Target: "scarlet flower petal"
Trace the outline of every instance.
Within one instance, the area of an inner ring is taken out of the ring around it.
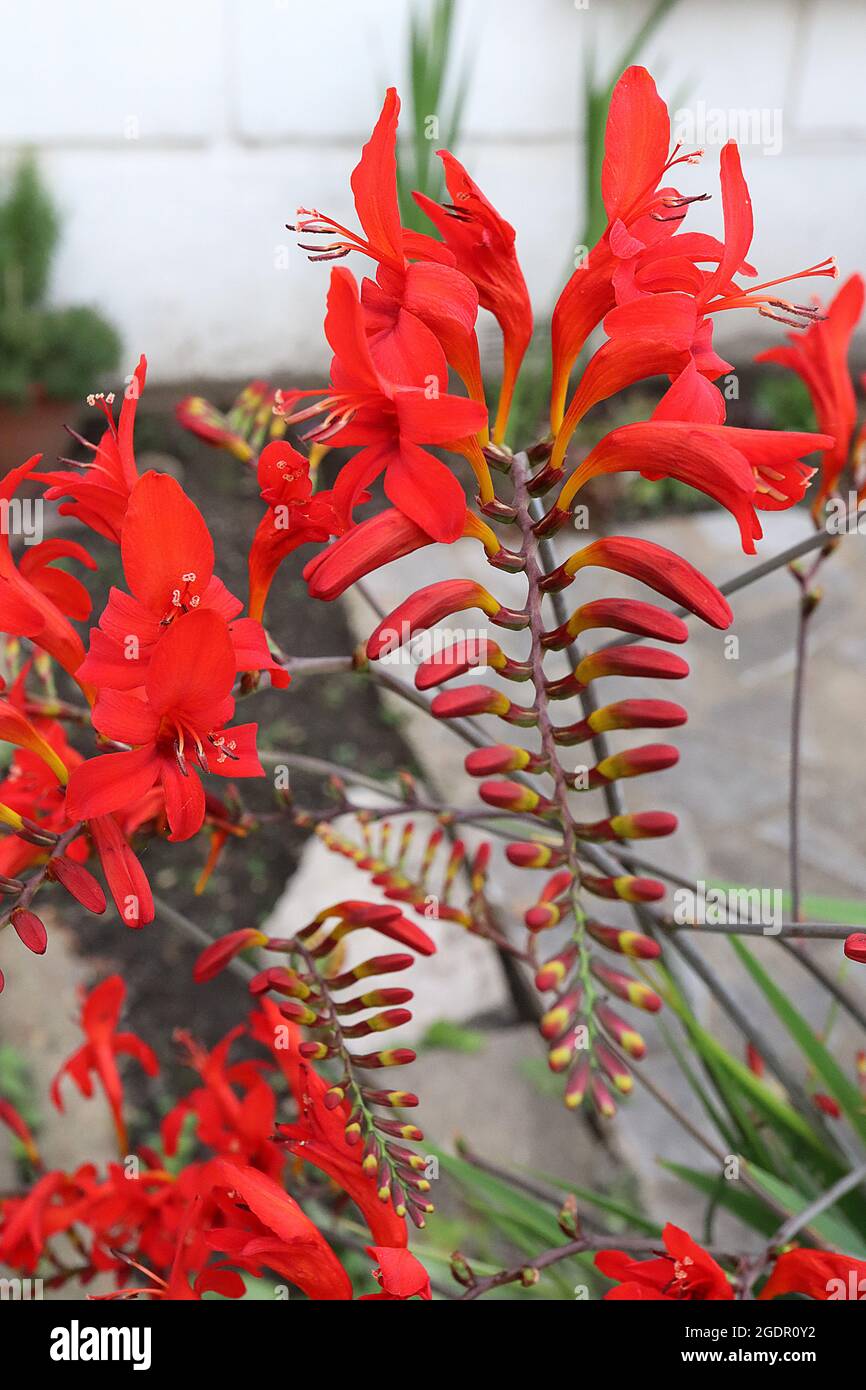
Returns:
[[[138,480],[131,493],[121,538],[121,553],[124,571],[130,591],[159,618],[172,610],[174,593],[199,597],[205,593],[213,573],[214,553],[212,540],[202,514],[173,477],[151,471]],[[183,577],[189,573],[195,577],[187,582]]]
[[[619,78],[612,93],[605,135],[605,152],[601,177],[602,196],[609,221],[635,213],[642,197],[654,191],[666,165],[670,144],[670,123],[666,105],[659,96],[653,79],[645,68],[631,65]]]
[[[107,738],[118,742],[140,745],[153,742],[159,727],[159,718],[150,705],[139,694],[124,690],[102,689],[92,711],[92,721],[95,728]]]
[[[201,722],[217,724],[216,710],[229,699],[234,682],[236,668],[234,652],[227,624],[211,611],[200,609],[184,615],[174,621],[155,648],[145,680],[145,687],[149,701],[155,713],[187,718],[194,727]]]
[[[790,1293],[800,1293],[816,1300],[862,1299],[866,1290],[866,1262],[845,1255],[812,1249],[794,1249],[779,1256],[767,1281],[758,1296],[762,1301]]]
[[[166,813],[171,831],[170,840],[176,842],[189,839],[201,829],[205,813],[205,795],[199,776],[191,769],[184,775],[175,761],[164,757],[160,763],[160,780],[165,797]]]
[[[386,474],[385,491],[389,499],[401,511],[434,539],[449,544],[460,538],[465,528],[467,510],[465,494],[459,482],[447,466],[424,449],[404,438],[400,442],[399,457],[394,459]]]
[[[241,618],[233,621],[229,626],[229,633],[235,656],[236,669],[241,672],[264,671],[269,673],[272,685],[276,688],[283,689],[289,685],[291,677],[284,667],[274,659],[268,648],[266,636],[261,623],[252,618]]]
[[[382,385],[372,357],[356,281],[350,271],[342,266],[332,270],[327,299],[327,309],[325,321],[325,335],[336,357],[351,374],[352,381],[357,389],[380,394]]]
[[[753,239],[753,219],[749,189],[743,176],[738,147],[734,141],[728,141],[722,148],[720,159],[720,175],[725,233],[724,252],[717,268],[710,276],[703,290],[701,301],[706,303],[729,283],[745,259]]]
[[[362,156],[351,177],[351,185],[359,219],[374,253],[400,266],[404,264],[403,237],[397,194],[396,140],[400,103],[395,87],[387,90],[382,110],[369,140],[363,148]]]
[[[124,923],[131,928],[140,928],[154,919],[154,904],[148,880],[135,854],[113,816],[90,818],[88,828],[95,845],[112,898]]]
[[[159,763],[152,747],[146,746],[129,752],[112,753],[87,760],[73,771],[67,791],[66,806],[67,814],[71,821],[86,820],[104,815],[136,802],[150,790],[159,775]]]

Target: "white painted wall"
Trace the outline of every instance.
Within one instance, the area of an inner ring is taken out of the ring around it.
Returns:
[[[293,250],[284,269],[279,249],[292,243],[284,228],[299,203],[318,205],[344,221],[352,216],[348,178],[388,82],[402,83],[406,0],[149,0],[145,6],[109,0],[0,0],[0,169],[25,145],[34,146],[64,214],[64,237],[52,288],[56,302],[99,302],[123,331],[129,359],[147,350],[154,379],[168,381],[196,373],[225,378],[255,372],[316,373],[327,360],[320,328],[327,271]],[[643,56],[673,108],[702,100],[708,108],[781,112],[782,152],[747,146],[743,157],[756,211],[755,263],[770,277],[836,253],[844,273],[866,264],[866,106],[863,97],[866,7],[857,0],[681,0]],[[581,68],[590,42],[608,62],[647,7],[630,0],[481,0],[461,0],[460,48],[475,55],[474,80],[460,153],[486,192],[517,227],[522,260],[538,309],[549,309],[580,225],[578,112]],[[745,346],[774,341],[779,326],[732,314],[726,327]],[[708,148],[703,169],[686,173],[691,191],[715,187],[718,148]],[[692,225],[717,226],[719,198],[699,211]]]

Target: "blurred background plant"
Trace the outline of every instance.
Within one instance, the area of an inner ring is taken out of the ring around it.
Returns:
[[[414,202],[412,194],[416,189],[441,202],[445,189],[441,163],[435,153],[440,148],[455,149],[459,142],[461,120],[471,77],[471,61],[464,59],[458,63],[455,56],[455,0],[435,0],[427,13],[418,2],[412,7],[408,31],[410,82],[401,122],[401,133],[405,136],[398,148],[398,192],[404,225],[418,231],[429,232],[429,221]]]
[[[119,336],[109,322],[97,311],[84,305],[54,309],[45,306],[51,270],[60,234],[60,216],[42,181],[34,159],[26,157],[19,162],[0,207],[0,400],[23,408],[42,398],[58,401],[74,400],[97,388],[100,381],[116,368],[122,351]]]

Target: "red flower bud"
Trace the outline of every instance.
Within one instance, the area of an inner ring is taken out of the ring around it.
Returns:
[[[661,946],[649,937],[633,930],[617,928],[594,921],[588,921],[586,925],[588,931],[593,938],[608,949],[624,955],[642,959],[655,959],[661,955]]]
[[[578,608],[562,626],[543,636],[542,643],[548,649],[559,650],[569,645],[586,630],[606,627],[636,635],[672,642],[684,642],[688,636],[688,629],[682,619],[662,608],[642,601],[623,599],[603,599],[587,603]]]
[[[665,896],[665,886],[657,880],[629,875],[623,875],[615,877],[599,877],[583,874],[582,884],[588,892],[606,899],[617,899],[629,902],[642,902],[657,901]]]
[[[552,814],[556,808],[552,802],[533,790],[518,783],[504,780],[502,781],[486,781],[479,787],[479,797],[489,805],[516,813],[533,813],[541,816]]]
[[[639,1060],[646,1055],[646,1043],[640,1034],[632,1028],[612,1010],[606,1005],[599,1003],[596,1007],[596,1018],[610,1036],[629,1056]]]
[[[687,561],[663,547],[643,539],[613,536],[597,540],[574,554],[541,582],[545,592],[554,592],[569,586],[579,569],[589,566],[600,566],[636,579],[717,628],[726,629],[734,619],[730,607],[714,585]]]
[[[594,1105],[600,1117],[606,1119],[613,1118],[616,1113],[616,1105],[609,1089],[598,1073],[593,1073],[591,1081],[591,1092]]]
[[[203,983],[212,979],[224,970],[237,955],[254,946],[265,947],[268,943],[268,937],[253,927],[232,932],[216,940],[199,955],[193,970],[193,980],[198,983]]]
[[[658,1012],[662,1006],[662,999],[646,985],[621,972],[613,970],[593,959],[591,968],[597,979],[617,997],[648,1012]]]
[[[466,770],[471,776],[482,777],[501,772],[516,771],[526,771],[533,773],[543,770],[547,765],[547,760],[516,746],[504,744],[500,744],[474,750],[467,755],[464,765]]]
[[[536,974],[535,981],[536,986],[540,992],[546,992],[559,987],[566,978],[577,961],[579,953],[577,945],[569,945],[556,955],[543,964]]]
[[[64,856],[50,860],[48,868],[48,876],[60,883],[81,905],[94,914],[102,914],[106,908],[106,900],[102,889],[95,877],[83,866]]]
[[[590,740],[594,734],[629,728],[663,728],[679,726],[687,722],[687,712],[678,704],[666,701],[637,699],[620,701],[600,708],[587,718],[569,726],[562,726],[555,731],[555,741],[560,745],[569,746]]]
[[[548,846],[529,841],[527,842],[513,842],[506,847],[506,856],[509,862],[517,867],[534,869],[541,868],[555,867],[563,862],[564,856],[558,851]]]
[[[503,692],[484,685],[469,685],[453,690],[440,692],[431,703],[431,711],[435,717],[443,719],[484,714],[495,714],[509,723],[525,727],[532,727],[538,722],[534,710],[512,703]]]
[[[851,960],[861,963],[866,963],[866,933],[861,932],[850,935],[845,941],[844,948],[844,954]]]
[[[47,946],[47,931],[41,919],[28,909],[22,908],[16,908],[11,915],[11,920],[13,927],[22,943],[34,954],[41,955],[45,953]]]

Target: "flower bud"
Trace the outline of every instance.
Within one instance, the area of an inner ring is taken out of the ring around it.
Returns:
[[[11,913],[11,923],[18,937],[28,950],[37,955],[43,955],[47,948],[47,931],[41,919],[29,909],[17,908]]]
[[[662,999],[646,985],[621,972],[613,970],[593,959],[591,968],[597,979],[617,997],[648,1012],[658,1012],[662,1006]]]

